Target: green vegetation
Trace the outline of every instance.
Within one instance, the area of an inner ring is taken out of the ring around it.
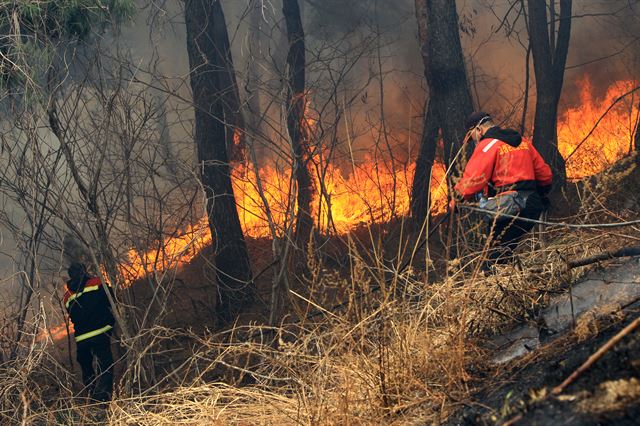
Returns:
[[[26,84],[39,81],[55,57],[54,52],[62,45],[72,42],[90,42],[93,35],[99,34],[108,28],[130,20],[135,14],[135,3],[130,0],[18,0],[0,2],[0,67],[0,86],[3,92],[9,87],[22,87]]]

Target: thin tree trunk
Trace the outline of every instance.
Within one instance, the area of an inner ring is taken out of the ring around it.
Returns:
[[[283,0],[283,13],[285,18],[289,48],[287,58],[286,76],[287,84],[287,126],[294,159],[294,172],[297,185],[296,241],[299,248],[306,250],[313,227],[313,219],[311,215],[311,204],[313,188],[310,170],[309,136],[306,131],[305,114],[306,101],[305,96],[305,41],[298,0]]]
[[[260,29],[262,17],[262,0],[252,0],[250,4],[249,19],[250,19],[249,30],[249,47],[248,45],[249,59],[247,65],[247,76],[245,88],[246,93],[247,119],[247,130],[254,151],[257,158],[263,158],[266,154],[264,144],[258,144],[259,137],[262,133],[262,116],[260,94],[261,74],[259,64],[262,58]]]
[[[415,173],[413,182],[412,191],[411,207],[412,215],[421,224],[427,218],[429,207],[430,178],[432,169],[436,154],[438,131],[436,123],[433,101],[429,100],[424,118],[423,129],[423,134],[421,139],[420,150],[416,163]]]
[[[240,161],[244,156],[245,122],[242,111],[241,102],[231,51],[225,17],[220,0],[213,0],[209,2],[211,8],[210,15],[212,22],[212,28],[204,31],[212,31],[217,67],[221,68],[218,74],[219,90],[219,95],[222,101],[227,144],[230,161]]]
[[[634,136],[634,150],[639,153],[640,153],[640,113],[639,114],[636,125]],[[638,104],[638,110],[640,111],[640,104]]]
[[[565,161],[558,151],[557,128],[558,104],[562,90],[564,78],[564,74],[570,39],[572,0],[559,0],[560,11],[557,35],[555,31],[555,11],[551,17],[551,24],[548,19],[546,1],[528,0],[528,25],[531,49],[533,57],[537,96],[534,126],[533,143],[544,158],[554,171],[554,180],[559,187],[566,181],[566,170]],[[552,9],[555,10],[555,2]],[[550,31],[555,35],[552,37]]]
[[[523,109],[520,126],[520,133],[524,134],[526,130],[526,119],[528,110],[529,98],[530,72],[530,66],[531,46],[529,45],[527,49],[526,57],[525,62],[525,90],[523,100]]]
[[[217,0],[186,0],[185,15],[187,34],[187,45],[191,74],[191,84],[195,109],[195,140],[201,171],[201,179],[207,195],[207,212],[215,249],[215,263],[219,297],[217,309],[218,318],[223,324],[232,321],[243,311],[254,295],[254,288],[248,254],[238,215],[230,174],[226,139],[227,135],[224,122],[224,108],[221,91],[226,87],[220,80],[229,82],[220,63],[219,37],[226,29],[214,28],[216,22],[222,22],[212,16],[221,11]]]
[[[467,79],[459,32],[458,17],[455,2],[444,0],[415,0],[421,49],[427,83],[429,90],[429,107],[427,108],[421,148],[416,164],[412,196],[412,212],[417,220],[423,221],[428,210],[428,190],[416,191],[429,185],[423,179],[428,176],[434,160],[435,147],[438,142],[438,129],[441,130],[443,141],[443,162],[448,166],[461,147],[466,130],[464,126],[466,119],[473,109],[472,99]]]

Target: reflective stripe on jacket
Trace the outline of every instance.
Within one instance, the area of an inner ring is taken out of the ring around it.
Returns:
[[[76,335],[75,338],[76,342],[79,342],[90,338],[104,333],[113,329],[112,325],[108,325],[101,328],[85,333],[80,335]]]
[[[104,288],[99,278],[95,277],[91,277],[86,280],[81,290],[74,292],[68,289],[65,293],[63,301],[71,319],[74,325],[76,343],[107,332],[111,330],[115,322],[111,310],[111,306],[105,292],[111,290],[109,286]]]

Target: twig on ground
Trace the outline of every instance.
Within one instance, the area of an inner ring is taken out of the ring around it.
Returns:
[[[633,247],[627,247],[619,249],[612,250],[594,255],[581,259],[569,261],[567,263],[568,268],[573,268],[583,266],[603,260],[614,259],[612,258],[635,256],[640,255],[640,246]]]
[[[624,338],[627,335],[637,328],[640,324],[640,317],[638,317],[612,338],[593,354],[576,370],[558,386],[552,390],[552,395],[558,395],[579,376],[588,369],[608,351]]]

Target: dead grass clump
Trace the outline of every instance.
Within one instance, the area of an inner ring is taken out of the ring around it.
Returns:
[[[0,424],[69,424],[82,417],[81,413],[75,409],[79,402],[74,400],[75,394],[73,387],[74,379],[65,368],[54,359],[50,357],[45,347],[39,344],[32,344],[26,352],[20,351],[15,359],[4,362],[0,368]]]
[[[298,400],[294,397],[272,393],[262,389],[249,387],[243,388],[230,386],[223,383],[211,383],[205,385],[180,388],[155,395],[119,400],[112,403],[109,410],[109,422],[114,425],[203,424],[292,424],[301,421]]]
[[[579,342],[584,342],[596,336],[608,325],[613,321],[619,321],[623,319],[624,315],[618,304],[609,304],[607,305],[599,306],[593,310],[588,311],[578,317],[574,328],[573,333]]]
[[[253,326],[239,327],[223,335],[191,337],[195,350],[174,376],[174,391],[120,399],[112,403],[110,418],[113,423],[149,424],[168,421],[201,422],[245,422],[264,424],[307,423],[340,424],[351,422],[376,423],[393,420],[407,411],[427,406],[425,421],[446,417],[455,405],[469,397],[470,366],[483,360],[482,354],[468,338],[465,329],[465,318],[469,318],[467,290],[448,282],[427,286],[408,277],[387,280],[387,273],[369,273],[365,286],[381,289],[363,298],[353,294],[344,310],[328,313],[323,319],[271,328]],[[389,282],[410,281],[411,288],[423,288],[421,298],[401,298]],[[226,385],[211,380],[219,369]],[[359,259],[353,259],[354,270],[364,271]],[[353,274],[364,281],[364,273]],[[239,386],[228,385],[235,381]]]
[[[453,299],[466,304],[468,311],[466,330],[473,336],[485,336],[502,332],[519,323],[535,320],[539,312],[548,302],[552,295],[560,291],[564,284],[563,274],[566,274],[566,264],[559,255],[555,245],[550,245],[544,248],[537,247],[527,242],[514,263],[494,266],[491,274],[484,275],[475,270],[465,271],[464,263],[457,272],[451,274],[446,280],[451,289]]]
[[[249,367],[227,364],[230,369],[242,368],[254,383],[240,388],[219,383],[193,384],[156,395],[117,400],[112,405],[110,420],[117,424],[144,424],[172,422],[249,422],[253,424],[278,424],[303,423],[341,424],[347,422],[377,423],[422,404],[434,405],[445,414],[451,407],[451,398],[462,399],[468,397],[465,382],[470,379],[466,369],[475,354],[473,348],[455,328],[443,331],[428,327],[428,316],[417,314],[409,322],[399,306],[391,304],[379,309],[379,314],[360,324],[337,324],[328,331],[317,329],[295,341],[277,346],[236,343],[231,351],[252,351],[254,360]],[[228,351],[218,362],[226,362],[231,358]],[[210,342],[211,349],[219,344]]]
[[[460,404],[470,399],[475,368],[486,368],[487,354],[475,344],[475,338],[503,331],[517,323],[533,320],[540,309],[574,277],[566,269],[567,256],[578,257],[586,251],[597,251],[601,243],[594,232],[570,233],[548,232],[542,245],[537,240],[522,245],[515,264],[498,267],[493,275],[487,277],[468,271],[463,258],[441,282],[428,282],[412,271],[399,274],[379,263],[370,265],[352,251],[349,276],[322,271],[315,276],[310,295],[322,288],[333,288],[344,296],[345,304],[309,321],[273,328],[239,327],[223,336],[193,337],[195,350],[176,378],[174,390],[114,401],[110,418],[116,423],[161,423],[170,419],[183,419],[187,422],[209,421],[269,424],[306,423],[334,424],[352,422],[370,423],[393,422],[408,413],[420,416],[422,422],[435,422],[444,419]],[[227,385],[211,380],[219,369],[226,372],[219,375]]]
[[[636,406],[640,401],[640,380],[634,377],[629,379],[625,379],[606,381],[600,384],[593,394],[579,402],[579,407],[581,411],[593,414],[600,414],[609,413],[624,409],[630,406]]]

